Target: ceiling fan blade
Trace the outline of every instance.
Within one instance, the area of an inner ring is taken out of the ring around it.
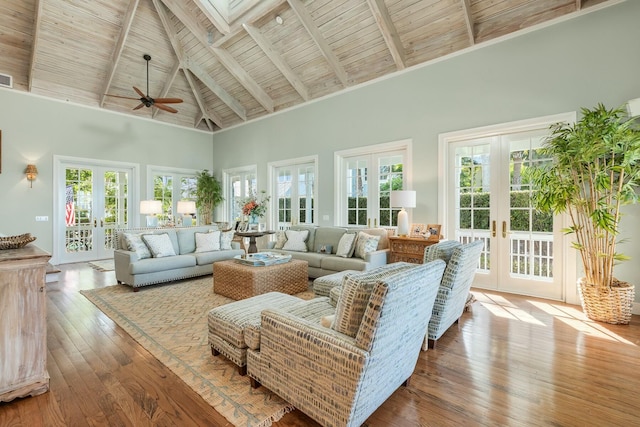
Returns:
[[[131,97],[122,96],[107,94],[103,94],[106,96],[118,98],[133,100],[139,100],[139,98],[135,98]]]
[[[174,103],[182,103],[183,101],[182,99],[176,98],[156,98],[155,97],[154,102],[159,103],[169,104]]]
[[[145,104],[144,103],[140,103],[139,105],[134,108],[133,109],[133,110],[137,110],[145,106]]]
[[[137,93],[143,98],[147,98],[147,96],[139,89],[134,86],[133,87],[133,88],[136,92]]]
[[[156,103],[152,104],[155,107],[168,112],[172,113],[176,113],[179,112],[175,109],[171,107],[161,104],[157,103],[157,100]]]

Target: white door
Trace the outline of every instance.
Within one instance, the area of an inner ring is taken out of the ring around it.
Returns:
[[[476,136],[471,139],[452,142],[448,145],[449,175],[447,181],[453,185],[449,192],[447,211],[448,237],[464,242],[481,239],[485,244],[474,283],[476,287],[553,299],[563,299],[562,272],[562,252],[559,248],[562,239],[560,227],[553,215],[538,213],[530,207],[530,193],[535,190],[528,185],[525,172],[532,164],[549,161],[541,156],[539,150],[548,132],[548,126],[538,129],[505,133],[488,136]]]
[[[115,229],[128,228],[131,216],[130,207],[132,203],[130,192],[130,184],[133,174],[133,167],[125,165],[121,166],[93,164],[81,161],[61,161],[57,170],[57,202],[55,218],[57,231],[54,243],[58,262],[67,263],[112,258],[115,247]]]

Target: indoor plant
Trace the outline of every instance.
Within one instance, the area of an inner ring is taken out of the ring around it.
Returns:
[[[223,201],[223,193],[221,184],[211,172],[211,174],[205,169],[196,176],[196,204],[202,224],[211,224],[214,209],[216,205]]]
[[[582,109],[582,118],[574,124],[558,123],[551,127],[552,133],[545,142],[543,150],[553,161],[532,168],[533,206],[542,212],[567,213],[572,224],[565,232],[575,234],[574,248],[578,250],[582,261],[585,276],[579,280],[578,284],[583,311],[590,319],[611,323],[629,324],[634,296],[634,286],[617,280],[613,275],[614,262],[626,260],[625,256],[616,252],[616,247],[621,216],[620,206],[636,203],[638,198],[636,191],[640,182],[640,134],[633,120],[627,118],[624,109],[607,109],[602,103],[593,109]]]

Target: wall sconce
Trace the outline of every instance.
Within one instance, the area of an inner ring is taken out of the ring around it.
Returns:
[[[33,182],[36,178],[38,174],[38,171],[35,165],[31,164],[27,165],[27,166],[25,170],[25,174],[27,179],[30,183],[30,188],[32,188],[32,184]]]
[[[390,203],[391,207],[399,207],[402,209],[398,212],[397,221],[397,235],[401,237],[406,237],[409,233],[408,215],[404,208],[416,208],[416,191],[405,191],[390,191]]]
[[[192,214],[196,212],[196,205],[195,201],[177,201],[177,212],[182,215],[182,222],[183,226],[193,226],[193,219]]]
[[[153,200],[144,200],[140,202],[140,213],[146,215],[146,223],[147,227],[152,227],[154,228],[158,226],[158,218],[154,215],[162,213],[162,205],[161,201]]]

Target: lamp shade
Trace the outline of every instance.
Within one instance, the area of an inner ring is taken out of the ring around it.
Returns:
[[[391,207],[408,208],[416,208],[416,192],[409,190],[403,190],[399,191],[390,191],[390,203]]]
[[[196,205],[194,201],[178,201],[177,204],[177,212],[181,214],[192,214],[196,212]]]
[[[149,215],[162,213],[162,206],[161,201],[155,200],[144,200],[140,202],[140,213],[143,214]]]

